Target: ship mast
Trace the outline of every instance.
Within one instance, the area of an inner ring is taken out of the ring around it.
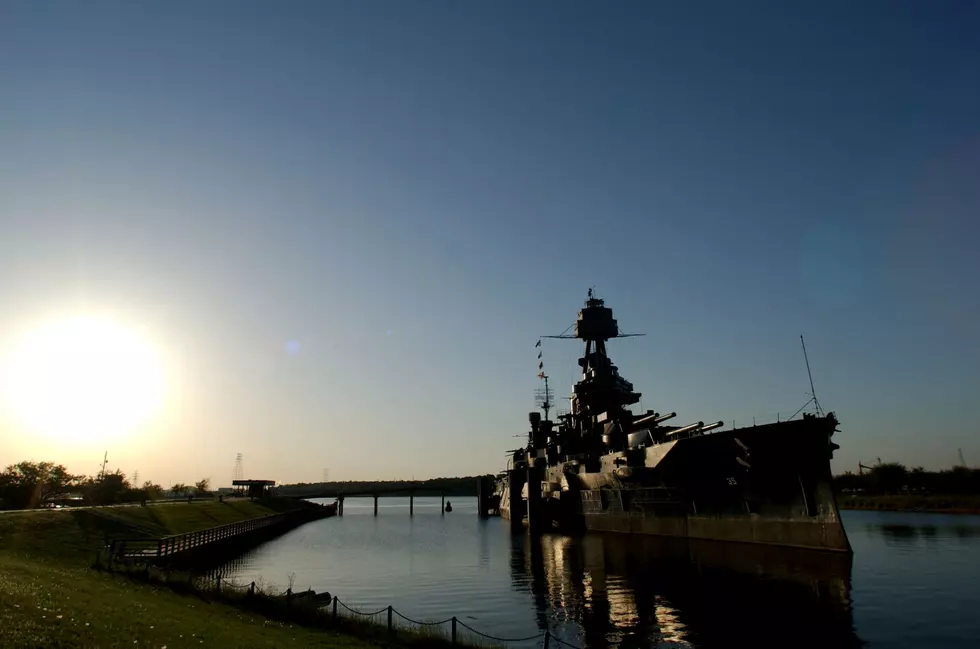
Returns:
[[[813,402],[817,416],[824,417],[824,412],[816,396],[814,386],[803,335],[800,335],[801,344],[804,355],[811,390],[809,394],[810,398],[800,409],[789,418],[790,421],[801,412],[809,405]]]
[[[542,409],[544,413],[544,420],[548,422],[550,410],[552,405],[553,394],[549,387],[549,378],[545,373],[543,369],[543,353],[541,349],[541,340],[539,339],[535,346],[539,350],[537,355],[538,361],[538,378],[544,380],[544,388],[535,390],[535,397],[536,405]]]
[[[811,390],[810,394],[814,403],[818,415],[823,416],[823,411],[816,396],[811,372],[809,364],[803,335],[801,333],[801,344],[805,359]]]
[[[619,450],[626,447],[626,431],[620,420],[631,420],[627,407],[638,402],[641,395],[634,391],[631,383],[620,376],[616,367],[607,354],[606,343],[609,339],[643,334],[625,334],[621,332],[610,308],[606,307],[603,300],[595,296],[594,290],[589,288],[587,300],[574,325],[574,333],[545,337],[552,338],[574,338],[584,342],[585,350],[578,363],[582,370],[581,379],[574,387],[571,399],[571,426],[578,434],[572,439],[582,439],[593,445],[613,450]]]

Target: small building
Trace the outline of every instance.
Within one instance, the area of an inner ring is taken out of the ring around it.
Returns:
[[[216,490],[217,495],[233,495],[236,490],[232,487],[221,487]]]
[[[275,487],[277,481],[271,480],[233,480],[233,487],[240,487],[250,498],[261,498],[266,495],[268,491]]]

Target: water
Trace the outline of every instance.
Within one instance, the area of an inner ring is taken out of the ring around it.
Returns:
[[[507,520],[477,518],[474,499],[453,499],[453,513],[441,515],[439,498],[415,498],[415,517],[408,516],[408,498],[382,498],[377,519],[370,499],[347,499],[345,515],[308,524],[228,564],[227,571],[238,582],[256,581],[285,590],[292,574],[294,589],[327,590],[358,610],[374,611],[390,605],[413,619],[442,620],[454,615],[473,628],[501,637],[532,636],[548,630],[576,646],[667,647],[858,647],[975,647],[980,627],[980,517],[846,511],[842,513],[854,550],[853,562],[832,554],[714,543],[687,544],[646,537],[596,535],[574,538],[553,534],[536,539],[511,533]]]

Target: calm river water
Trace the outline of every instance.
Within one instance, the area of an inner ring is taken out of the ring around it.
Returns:
[[[821,553],[786,551],[745,545],[666,543],[654,538],[595,535],[573,538],[553,534],[536,539],[511,533],[508,522],[500,519],[479,520],[473,499],[454,499],[454,512],[441,516],[439,498],[415,498],[415,516],[408,516],[408,498],[382,498],[378,517],[373,517],[373,500],[347,499],[344,515],[308,524],[228,564],[228,576],[243,584],[254,580],[284,590],[293,574],[295,589],[327,590],[352,607],[371,612],[389,605],[414,619],[441,620],[453,616],[481,632],[504,637],[530,636],[547,630],[579,647],[858,647],[977,647],[980,632],[980,517],[846,511],[842,514],[854,551],[853,561]]]

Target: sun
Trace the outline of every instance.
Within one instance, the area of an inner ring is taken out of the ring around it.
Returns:
[[[160,408],[163,395],[163,374],[159,359],[152,346],[133,329],[109,318],[86,316],[78,316],[49,322],[31,331],[18,342],[3,361],[0,370],[0,396],[7,411],[13,413],[20,424],[31,431],[65,443],[118,439],[130,435]]]

